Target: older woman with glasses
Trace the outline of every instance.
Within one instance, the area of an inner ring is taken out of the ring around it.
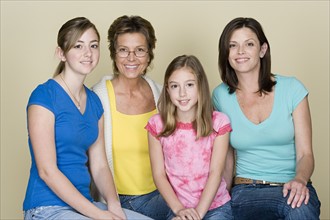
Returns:
[[[106,148],[106,152],[109,165],[114,175],[114,179],[122,206],[135,211],[141,213],[154,219],[166,219],[169,209],[157,190],[152,177],[149,155],[147,133],[144,127],[147,123],[149,118],[157,112],[156,104],[160,94],[161,89],[159,85],[145,75],[154,57],[153,49],[155,48],[156,39],[153,27],[150,22],[139,16],[127,16],[125,15],[118,18],[113,22],[108,31],[108,36],[110,55],[113,62],[113,75],[103,77],[100,82],[95,85],[93,89],[100,98],[104,108],[105,126],[104,132]]]

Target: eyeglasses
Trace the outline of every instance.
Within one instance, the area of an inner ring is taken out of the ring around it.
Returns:
[[[127,58],[130,54],[131,53],[135,53],[133,54],[137,57],[145,57],[147,55],[148,51],[147,49],[143,48],[137,48],[133,51],[129,51],[128,48],[119,48],[116,52],[117,55],[122,58]]]

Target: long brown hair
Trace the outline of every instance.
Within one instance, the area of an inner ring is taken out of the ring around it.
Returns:
[[[259,84],[259,93],[266,93],[272,91],[273,87],[276,83],[272,78],[274,76],[271,72],[271,58],[270,47],[269,43],[259,22],[252,18],[248,18],[238,17],[229,22],[225,27],[220,37],[218,50],[219,54],[218,59],[218,64],[222,81],[229,86],[229,93],[231,94],[235,92],[237,88],[238,84],[238,79],[234,70],[231,66],[228,60],[229,54],[229,47],[230,39],[234,31],[241,28],[245,27],[251,29],[256,35],[259,41],[260,45],[267,44],[268,48],[265,54],[260,61]]]
[[[176,106],[172,103],[169,95],[167,91],[168,85],[168,81],[173,72],[179,69],[184,68],[189,68],[195,76],[197,81],[198,95],[197,110],[195,120],[193,123],[194,128],[197,134],[197,138],[207,136],[211,134],[213,130],[212,115],[213,110],[209,86],[206,74],[203,67],[198,58],[192,55],[181,55],[172,60],[172,61],[168,66],[166,70],[164,80],[164,84],[158,103],[158,107],[161,118],[164,123],[164,127],[163,131],[158,136],[169,136],[175,131],[176,127]]]
[[[77,17],[68,21],[64,24],[62,26],[59,30],[58,33],[57,42],[58,48],[59,46],[65,55],[75,44],[85,31],[91,28],[93,28],[95,31],[97,35],[99,42],[100,40],[100,36],[98,31],[94,24],[90,22],[91,21],[84,17]],[[59,74],[64,70],[65,66],[65,62],[61,61],[60,62],[57,67],[54,74],[54,77]]]

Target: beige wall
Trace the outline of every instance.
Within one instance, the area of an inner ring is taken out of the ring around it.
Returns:
[[[154,26],[158,40],[155,52],[154,69],[148,74],[161,84],[166,66],[176,56],[186,53],[198,56],[206,69],[212,90],[220,81],[217,66],[217,46],[220,33],[228,21],[238,16],[254,17],[262,23],[272,50],[273,72],[285,75],[294,75],[300,79],[310,91],[310,102],[313,120],[313,140],[316,163],[313,181],[322,203],[321,219],[329,219],[329,56],[329,1],[181,1],[5,1],[1,0],[1,211],[1,219],[22,219],[22,205],[29,172],[30,162],[27,140],[25,107],[31,91],[39,84],[51,77],[57,63],[54,53],[57,31],[66,20],[78,16],[85,16],[97,25],[102,37],[101,46],[101,59],[98,67],[87,79],[87,86],[93,85],[104,75],[111,72],[111,65],[107,49],[106,34],[110,23],[116,18],[124,14],[133,15],[140,15],[148,19]]]

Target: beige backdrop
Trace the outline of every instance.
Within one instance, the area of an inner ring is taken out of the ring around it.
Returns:
[[[219,36],[226,23],[237,16],[253,17],[260,21],[263,26],[270,43],[273,61],[272,72],[287,75],[294,75],[300,79],[310,91],[309,97],[313,121],[313,141],[316,163],[313,181],[322,204],[321,219],[329,219],[329,30],[329,1],[181,1],[5,1],[1,0],[1,211],[1,219],[22,219],[22,205],[29,173],[30,159],[27,140],[25,107],[31,91],[39,84],[51,77],[58,61],[54,55],[57,31],[64,22],[76,16],[85,16],[95,23],[101,35],[101,58],[97,69],[88,77],[86,85],[90,86],[97,82],[102,76],[111,72],[111,64],[107,48],[106,35],[109,26],[115,18],[124,14],[131,15],[141,15],[150,21],[154,26],[158,40],[155,52],[154,68],[148,75],[161,84],[166,66],[175,56],[183,54],[193,54],[200,58],[206,70],[212,89],[221,82],[217,67],[217,49]]]

